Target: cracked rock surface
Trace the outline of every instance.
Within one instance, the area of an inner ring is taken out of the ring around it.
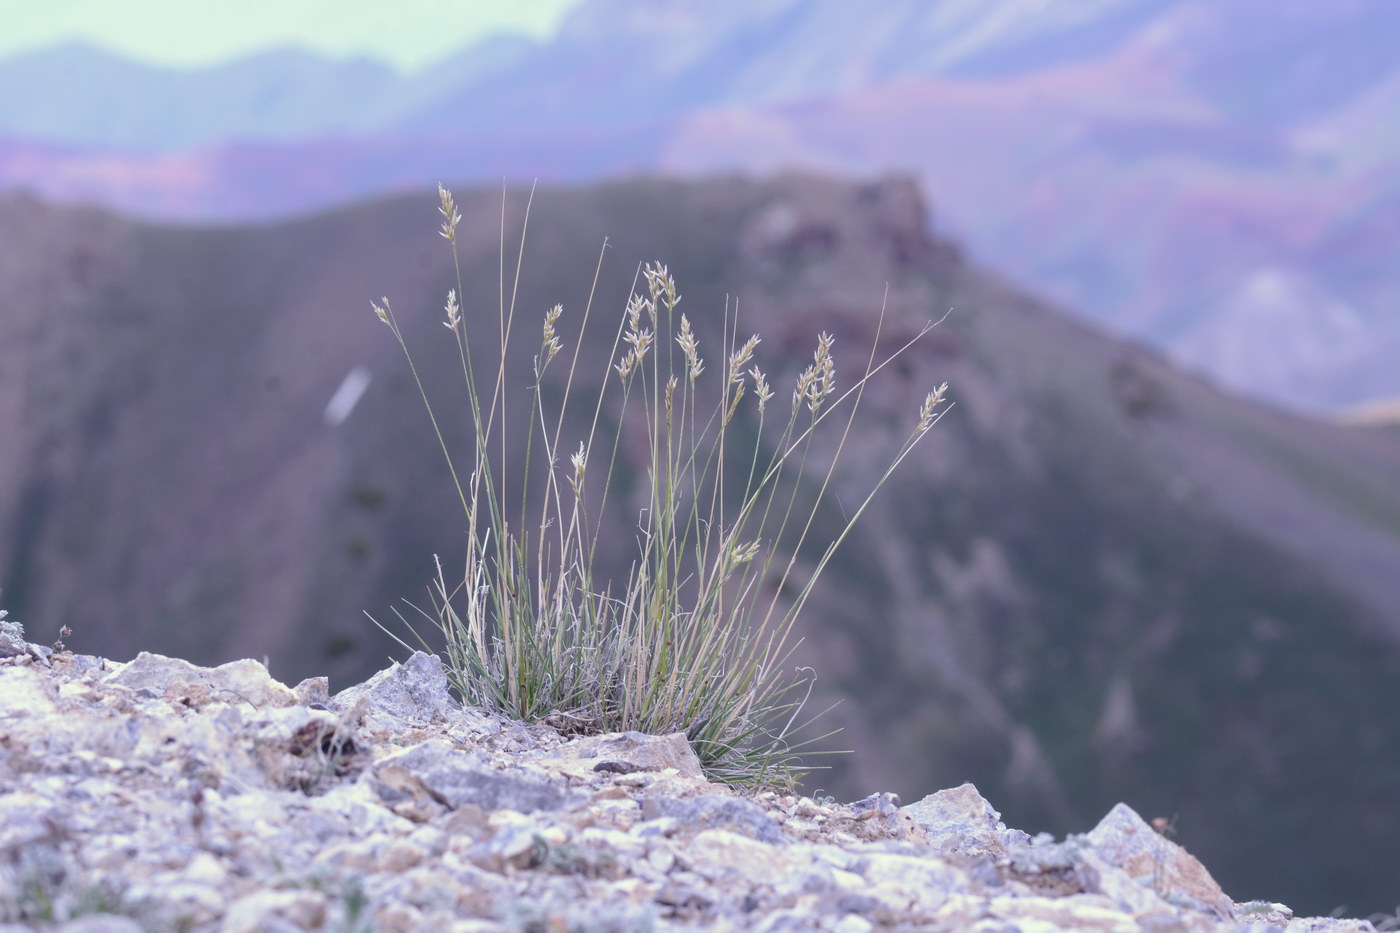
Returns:
[[[455,702],[439,659],[421,653],[331,697],[324,677],[285,687],[248,659],[209,669],[146,653],[126,664],[28,646],[0,655],[0,932],[50,928],[73,933],[134,933],[138,931],[538,931],[741,930],[858,933],[877,929],[947,931],[1274,931],[1371,930],[1367,921],[1294,918],[1282,904],[1232,902],[1197,860],[1120,803],[1090,832],[1058,841],[1009,829],[971,784],[942,791],[902,808],[893,794],[876,794],[847,805],[772,792],[743,793],[707,781],[684,735],[563,736],[547,726],[517,723]]]

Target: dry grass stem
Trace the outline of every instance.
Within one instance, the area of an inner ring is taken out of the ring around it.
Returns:
[[[810,364],[798,375],[786,423],[767,423],[768,403],[776,394],[758,363],[759,335],[740,343],[726,308],[718,354],[728,364],[715,391],[704,388],[704,345],[688,314],[676,314],[682,296],[665,264],[647,264],[621,315],[609,364],[618,380],[602,379],[591,414],[569,415],[580,349],[576,342],[558,405],[546,404],[545,373],[563,349],[561,304],[545,312],[531,386],[530,412],[523,464],[510,462],[504,435],[507,358],[523,257],[523,233],[513,286],[506,292],[503,207],[499,315],[492,341],[474,349],[477,328],[463,314],[457,230],[461,217],[451,192],[439,185],[440,234],[451,245],[458,281],[447,297],[445,326],[453,333],[464,382],[471,441],[460,473],[388,299],[370,305],[403,349],[460,498],[468,535],[460,582],[437,565],[430,606],[410,610],[440,630],[454,686],[465,701],[527,720],[566,724],[569,731],[685,732],[712,778],[739,784],[786,785],[799,779],[803,707],[811,691],[811,674],[791,668],[794,624],[821,572],[880,487],[947,409],[945,384],[926,396],[914,425],[860,505],[831,541],[821,542],[815,569],[798,580],[794,569],[824,504],[867,382],[914,341],[877,360],[882,315],[863,374],[838,395],[832,336],[822,332]],[[644,473],[632,560],[625,580],[595,578],[594,558],[618,477],[637,468]],[[834,436],[836,453],[820,478],[803,473],[818,436]],[[647,439],[644,463],[629,463],[621,443],[622,425],[639,422]],[[496,370],[483,378],[475,368],[489,346]],[[730,431],[736,418],[750,423],[742,445]],[[829,415],[844,411],[845,425],[833,434]],[[426,645],[404,612],[395,612],[421,644]],[[614,437],[599,436],[609,423],[617,426]],[[588,328],[592,294],[580,326]]]

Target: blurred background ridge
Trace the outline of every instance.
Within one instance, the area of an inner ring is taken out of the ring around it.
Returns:
[[[1069,0],[889,0],[873,7],[834,0],[588,1],[529,5],[516,33],[479,35],[496,21],[438,24],[437,47],[457,28],[478,37],[463,48],[404,71],[408,38],[373,57],[372,34],[334,58],[301,47],[268,47],[241,59],[175,71],[84,43],[20,49],[0,60],[0,189],[30,190],[60,200],[98,203],[146,217],[206,222],[269,219],[447,179],[578,181],[645,172],[696,174],[803,167],[869,175],[897,168],[919,175],[938,204],[937,224],[967,242],[979,258],[1074,312],[1152,344],[1225,384],[1284,406],[1326,412],[1400,395],[1400,284],[1392,246],[1400,225],[1400,8],[1387,0]],[[408,11],[378,26],[387,38],[423,30]]]

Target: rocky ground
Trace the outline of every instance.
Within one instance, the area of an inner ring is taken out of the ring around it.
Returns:
[[[331,697],[324,677],[285,687],[251,659],[207,669],[146,652],[124,664],[25,643],[17,626],[0,621],[0,930],[57,929],[71,933],[127,933],[131,931],[619,931],[684,929],[863,932],[875,929],[1007,931],[1255,931],[1374,930],[1367,921],[1294,918],[1282,904],[1232,902],[1197,860],[1120,803],[1090,832],[1058,841],[1009,829],[970,783],[901,807],[893,795],[877,794],[850,804],[770,792],[743,793],[706,781],[684,736],[613,735],[566,737],[546,726],[509,721],[454,702],[439,659],[421,653]]]

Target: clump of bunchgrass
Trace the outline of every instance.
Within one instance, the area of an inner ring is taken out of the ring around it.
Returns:
[[[461,218],[451,193],[439,186],[440,234],[450,243],[459,281],[444,303],[444,324],[454,338],[465,387],[471,443],[468,469],[459,469],[387,297],[371,305],[404,351],[453,479],[468,527],[462,580],[450,583],[438,560],[431,611],[420,609],[444,634],[450,679],[465,701],[528,721],[545,721],[574,732],[685,733],[711,778],[737,784],[789,784],[797,780],[799,717],[812,683],[800,670],[789,670],[795,622],[825,566],[890,474],[923,438],[945,409],[946,384],[928,395],[886,468],[831,541],[808,541],[870,378],[910,345],[877,358],[883,312],[862,374],[842,391],[837,382],[833,336],[820,333],[811,362],[796,379],[789,406],[774,406],[775,392],[758,361],[759,335],[739,340],[736,323],[725,309],[714,376],[670,270],[660,263],[646,265],[617,326],[608,372],[585,418],[570,418],[581,343],[566,354],[559,328],[564,309],[558,304],[545,313],[530,378],[530,416],[524,464],[507,464],[504,412],[507,392],[522,374],[508,371],[506,359],[517,308],[502,288],[498,318],[488,329],[465,320],[456,231]],[[639,422],[646,437],[645,481],[630,572],[621,580],[596,579],[594,559],[619,460],[624,427]],[[827,432],[835,453],[819,476],[803,475],[814,439]],[[540,387],[560,356],[568,357],[561,402],[550,408]],[[752,428],[741,445],[729,429],[747,401]],[[479,341],[498,361],[485,378],[476,370]],[[819,554],[799,582],[794,572],[799,552]],[[589,298],[578,332],[585,333],[593,301]]]

